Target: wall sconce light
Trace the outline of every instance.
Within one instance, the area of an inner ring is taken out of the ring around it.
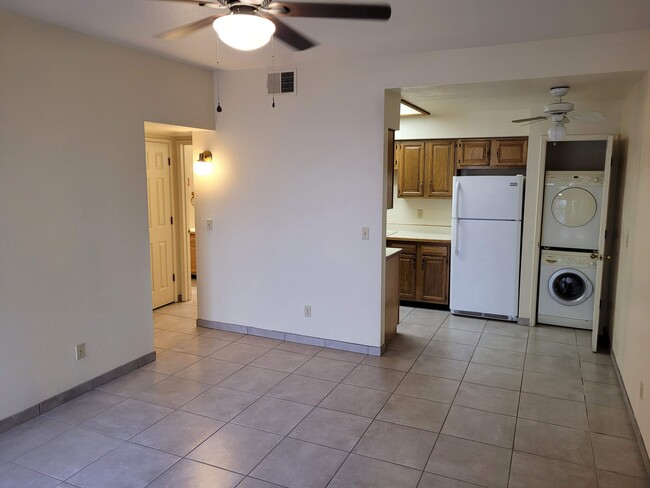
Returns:
[[[202,176],[209,175],[212,171],[212,153],[207,150],[200,153],[197,161],[193,165],[193,169],[196,174]]]

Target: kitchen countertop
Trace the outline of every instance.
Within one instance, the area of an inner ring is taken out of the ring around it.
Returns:
[[[386,248],[386,258],[388,258],[392,256],[393,255],[397,254],[403,250],[399,248]]]
[[[420,241],[436,241],[449,242],[451,237],[451,229],[447,230],[441,230],[443,229],[435,231],[415,231],[409,230],[387,231],[386,238],[390,240]]]

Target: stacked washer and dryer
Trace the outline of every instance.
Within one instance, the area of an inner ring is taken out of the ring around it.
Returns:
[[[542,224],[542,245],[537,319],[539,323],[584,329],[593,329],[594,295],[596,279],[604,175],[604,171],[547,171],[546,175]]]

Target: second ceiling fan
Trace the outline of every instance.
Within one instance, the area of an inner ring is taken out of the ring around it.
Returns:
[[[222,41],[234,48],[242,50],[252,50],[264,46],[273,35],[296,50],[301,51],[314,47],[318,44],[282,21],[280,17],[300,17],[368,20],[388,20],[391,15],[391,5],[381,4],[315,3],[288,2],[269,0],[221,0],[213,1],[191,0],[163,0],[189,4],[218,10],[215,14],[200,20],[171,29],[156,36],[162,39],[168,40],[180,38],[212,25]]]
[[[523,123],[524,125],[544,120],[550,119],[552,124],[548,131],[549,140],[554,141],[558,141],[564,138],[567,132],[565,124],[573,120],[596,122],[602,121],[605,115],[600,112],[575,112],[573,103],[563,101],[563,97],[568,94],[570,86],[555,86],[550,89],[550,94],[556,98],[555,102],[545,105],[543,109],[543,115],[520,119],[513,120],[512,123]]]

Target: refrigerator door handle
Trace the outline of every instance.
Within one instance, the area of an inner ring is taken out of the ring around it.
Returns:
[[[456,219],[454,223],[455,223],[454,228],[454,235],[452,239],[454,243],[454,254],[458,256],[458,227],[459,223],[457,219]]]
[[[454,195],[454,207],[453,211],[452,218],[458,219],[459,218],[458,213],[459,195],[460,187],[460,181],[456,180],[455,184]]]

